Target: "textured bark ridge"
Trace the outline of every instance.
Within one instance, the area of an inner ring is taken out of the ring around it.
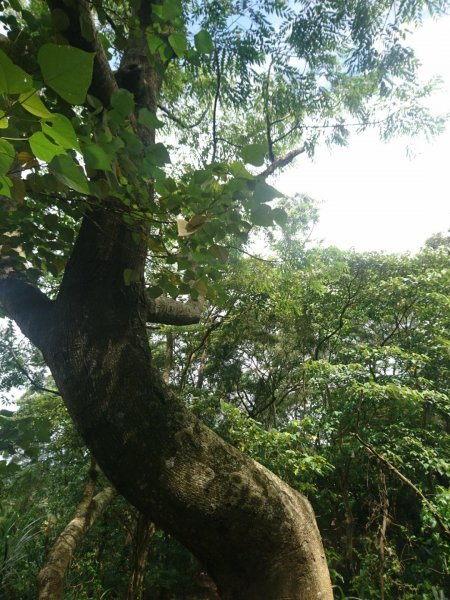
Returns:
[[[266,469],[226,443],[191,414],[183,404],[168,391],[153,368],[146,328],[148,317],[163,306],[149,306],[145,292],[146,242],[137,243],[121,216],[117,200],[111,199],[92,211],[82,224],[56,300],[51,301],[37,289],[9,272],[0,273],[0,302],[33,343],[41,349],[72,417],[101,469],[119,491],[146,517],[178,539],[198,557],[215,581],[223,600],[331,600],[333,596],[322,545],[312,509],[307,500]],[[106,104],[115,84],[94,30],[87,41],[80,29],[80,12],[89,12],[89,4],[84,2],[70,4],[71,17],[69,30],[65,34],[70,43],[96,53],[94,92]],[[121,70],[129,71],[132,65],[142,71],[137,83],[149,89],[130,90],[155,113],[161,79],[142,58],[140,46],[131,44],[121,63]],[[123,278],[124,268],[140,273],[141,280],[126,287]],[[145,28],[151,3],[142,3],[137,16]],[[50,8],[67,10],[66,3],[61,0],[49,0]],[[147,131],[143,137],[144,144],[152,143],[155,136]]]

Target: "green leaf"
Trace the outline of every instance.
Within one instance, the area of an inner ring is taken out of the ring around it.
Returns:
[[[63,115],[56,113],[44,121],[41,126],[43,133],[50,137],[59,145],[66,149],[74,149],[79,151],[80,149],[77,136],[70,120]]]
[[[140,108],[138,118],[138,123],[147,127],[150,129],[156,129],[164,126],[164,123],[158,119],[155,113],[151,112],[145,108]]]
[[[70,104],[84,104],[87,92],[91,83],[94,57],[95,55],[71,46],[62,46],[51,43],[42,45],[38,54],[38,60],[45,83]]]
[[[36,91],[22,93],[19,97],[19,102],[25,110],[34,115],[41,118],[47,118],[52,116],[52,114],[46,107],[43,103]]]
[[[255,176],[250,173],[241,162],[236,161],[230,164],[230,171],[233,176],[236,177],[248,180],[254,180]]]
[[[195,46],[198,51],[202,53],[209,54],[213,52],[214,48],[214,43],[212,38],[209,33],[205,30],[200,30],[194,37]]]
[[[5,196],[9,198],[11,198],[11,194],[12,182],[10,178],[6,176],[2,175],[0,175],[0,195]]]
[[[227,261],[229,253],[227,249],[223,246],[217,244],[213,244],[208,248],[208,252],[214,256],[216,258],[223,263]]]
[[[272,211],[269,206],[265,204],[261,204],[261,205],[251,211],[251,220],[254,225],[261,226],[265,227],[273,225],[273,220]]]
[[[0,174],[5,175],[7,174],[13,163],[15,158],[15,151],[13,147],[9,142],[5,140],[0,138]]]
[[[147,43],[151,54],[155,54],[158,50],[159,47],[164,44],[164,41],[157,35],[152,34],[148,34],[147,37]]]
[[[156,143],[148,148],[146,152],[146,158],[148,158],[153,165],[161,166],[167,163],[171,162],[169,154],[164,144],[160,143]]]
[[[35,132],[29,139],[29,143],[33,154],[39,159],[49,164],[57,155],[65,154],[65,150],[59,145],[54,144],[43,132]]]
[[[160,296],[164,293],[163,289],[159,286],[152,286],[147,289],[148,296],[149,294],[150,298],[152,298],[154,299],[159,297]]]
[[[89,185],[86,177],[81,167],[70,157],[65,155],[55,157],[49,165],[50,170],[61,183],[74,190],[87,195],[89,194]]]
[[[180,0],[166,0],[165,2],[159,5],[155,4],[152,7],[152,12],[162,20],[167,21],[171,21],[175,19],[182,14],[182,8]]]
[[[255,186],[253,191],[255,199],[259,202],[263,203],[265,202],[269,202],[275,198],[282,196],[283,194],[274,188],[263,181],[258,181]]]
[[[272,215],[273,219],[280,227],[284,227],[286,225],[288,217],[287,213],[281,208],[277,207],[272,210]]]
[[[8,118],[5,112],[1,110],[0,111],[0,129],[4,129],[8,128]]]
[[[267,152],[267,145],[264,143],[256,143],[248,145],[241,149],[241,155],[244,161],[255,166],[260,166],[264,164],[264,159]]]
[[[123,117],[127,117],[131,115],[134,109],[134,98],[133,94],[129,91],[125,89],[120,89],[115,91],[112,95],[111,100],[111,106]]]
[[[92,143],[88,145],[83,146],[82,151],[85,162],[88,167],[95,169],[106,171],[112,171],[112,167],[111,164],[114,156],[106,152],[103,147],[97,144]]]
[[[170,281],[164,277],[160,277],[159,285],[163,288],[163,290],[167,293],[174,299],[179,295],[179,290],[177,286],[175,285]]]
[[[135,282],[139,282],[140,278],[140,274],[136,271],[132,269],[129,268],[125,268],[123,272],[123,276],[125,285],[127,286],[131,285],[131,283]]]
[[[32,89],[32,78],[23,70],[12,62],[10,58],[0,49],[0,93],[13,94],[18,94]]]
[[[95,196],[99,198],[105,198],[109,196],[113,195],[112,189],[109,183],[104,179],[98,179],[90,182],[90,193]]]
[[[158,52],[163,63],[168,61],[173,57],[174,53],[173,49],[172,48],[169,44],[164,43],[158,48]]]
[[[179,58],[183,57],[187,49],[187,40],[185,35],[181,33],[173,33],[167,38],[170,44],[175,53]]]
[[[199,52],[192,48],[188,48],[185,55],[185,60],[196,66],[201,66],[201,61]]]

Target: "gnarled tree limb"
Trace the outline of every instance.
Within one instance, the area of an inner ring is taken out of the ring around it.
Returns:
[[[147,321],[153,323],[176,325],[184,325],[195,324],[199,322],[203,308],[203,303],[199,301],[189,301],[185,303],[180,302],[168,297],[162,296],[154,300],[149,297],[148,304]]]

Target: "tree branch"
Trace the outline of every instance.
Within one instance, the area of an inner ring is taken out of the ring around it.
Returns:
[[[274,173],[276,170],[284,167],[291,163],[297,156],[305,152],[305,147],[304,145],[291,151],[282,157],[276,159],[263,171],[258,176],[265,178]]]
[[[161,296],[155,300],[148,297],[148,303],[147,322],[172,325],[184,325],[195,324],[199,322],[201,317],[201,313],[203,309],[203,303],[199,301],[189,301],[185,303],[177,301],[165,296]]]
[[[356,433],[349,434],[354,437],[365,447],[367,451],[386,467],[404,483],[411,488],[427,507],[436,520],[445,536],[450,539],[450,529],[447,527],[442,518],[436,510],[433,505],[425,496],[417,486],[412,482],[384,457],[381,455],[372,447],[366,442]]]
[[[185,123],[183,120],[178,117],[170,110],[166,107],[160,103],[158,103],[157,107],[172,121],[176,124],[183,129],[193,129],[199,125],[205,118],[208,112],[208,107],[203,111],[199,118],[195,120],[192,124]]]
[[[65,574],[74,553],[78,545],[92,525],[105,510],[117,493],[112,487],[106,486],[94,497],[94,493],[98,471],[94,464],[89,473],[83,492],[83,497],[70,521],[58,537],[50,551],[45,564],[38,575],[39,589],[39,600],[54,600],[62,598]]]
[[[18,370],[22,373],[34,388],[40,391],[53,394],[58,396],[62,395],[56,390],[51,389],[41,385],[35,381],[26,369],[22,365],[19,358],[16,354],[14,349],[10,343],[8,349]]]
[[[35,286],[23,279],[18,278],[14,273],[2,273],[0,270],[0,304],[4,309],[7,315],[16,322],[26,337],[28,337],[33,344],[39,347],[43,336],[46,332],[50,321],[50,314],[53,307],[53,302],[42,292]]]
[[[271,126],[269,106],[269,98],[270,76],[271,70],[273,62],[271,59],[268,70],[265,88],[264,101],[264,108],[266,124],[266,132],[268,147],[268,152],[269,160],[273,163],[275,159],[273,148],[273,142],[271,132]]]
[[[218,53],[217,49],[215,53],[216,75],[216,87],[213,105],[212,137],[213,147],[212,152],[211,163],[215,162],[217,150],[217,111],[219,98],[220,94],[221,80],[221,70]]]

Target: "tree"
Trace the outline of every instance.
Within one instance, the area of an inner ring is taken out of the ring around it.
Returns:
[[[313,510],[304,497],[211,431],[164,385],[152,362],[146,326],[148,320],[172,323],[195,319],[186,305],[181,309],[164,295],[220,298],[220,268],[230,249],[245,241],[252,227],[286,222],[286,212],[267,203],[279,195],[264,179],[303,151],[311,151],[322,130],[337,142],[345,141],[347,117],[362,128],[379,120],[387,134],[418,125],[435,132],[440,126],[420,105],[420,96],[430,91],[415,84],[416,62],[404,42],[404,24],[420,20],[424,4],[437,13],[446,7],[446,1],[392,3],[299,3],[295,10],[286,2],[146,2],[24,1],[3,2],[1,20],[6,31],[0,52],[3,133],[0,166],[2,200],[0,301],[5,312],[42,353],[77,428],[101,468],[117,490],[144,514],[191,549],[216,581],[223,598],[332,598],[332,590]],[[164,126],[176,139],[176,165],[170,168],[168,148],[155,138],[155,131]],[[183,158],[183,141],[188,143],[190,165]],[[259,175],[249,171],[245,164],[263,167]]]

